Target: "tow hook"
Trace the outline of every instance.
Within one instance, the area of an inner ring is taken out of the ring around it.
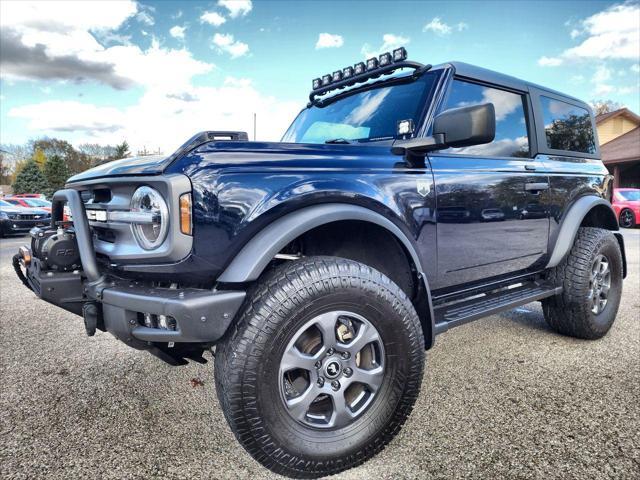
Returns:
[[[85,328],[87,335],[91,337],[95,335],[98,324],[100,320],[100,310],[96,303],[88,302],[84,304],[82,309]]]

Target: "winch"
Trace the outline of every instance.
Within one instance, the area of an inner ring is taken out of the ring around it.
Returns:
[[[59,226],[58,228],[46,227],[32,229],[30,233],[32,238],[31,243],[32,255],[37,258],[42,262],[42,268],[46,270],[54,270],[66,272],[78,269],[81,265],[80,256],[75,233],[72,228],[66,228]]]

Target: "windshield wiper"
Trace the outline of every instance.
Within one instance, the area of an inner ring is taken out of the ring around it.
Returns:
[[[346,139],[342,138],[336,138],[334,139],[330,139],[325,141],[324,143],[327,144],[351,144],[352,142]]]

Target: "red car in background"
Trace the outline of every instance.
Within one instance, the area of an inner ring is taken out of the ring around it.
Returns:
[[[39,197],[31,196],[12,196],[10,197],[5,197],[4,199],[5,201],[14,205],[29,208],[38,208],[46,211],[51,212],[51,202],[50,202]]]
[[[632,228],[640,223],[640,189],[630,188],[618,188],[614,190],[612,205],[617,215],[620,226],[624,228]]]

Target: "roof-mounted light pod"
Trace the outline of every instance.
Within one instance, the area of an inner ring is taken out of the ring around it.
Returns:
[[[368,59],[366,63],[366,67],[367,71],[371,71],[376,69],[377,67],[378,69],[378,59],[375,57],[371,57],[373,58]]]
[[[354,65],[354,71],[355,75],[360,75],[364,73],[365,71],[365,66],[364,62],[360,62]]]
[[[389,65],[393,62],[392,61],[391,53],[387,52],[382,54],[379,57],[379,65],[380,67],[384,67]]]
[[[329,74],[322,76],[322,87],[330,85],[332,81],[332,76]]]
[[[317,78],[312,81],[312,86],[313,90],[317,90],[317,89],[321,88],[322,84],[322,80],[319,78]]]
[[[343,69],[342,74],[343,79],[347,79],[353,77],[354,73],[354,71],[353,67],[350,67],[350,66]]]
[[[342,80],[342,71],[340,70],[333,72],[332,77],[332,82],[337,82],[341,80]]]
[[[401,48],[394,49],[393,52],[393,62],[398,62],[406,60],[407,56],[407,52],[405,48],[403,47],[399,47]]]

